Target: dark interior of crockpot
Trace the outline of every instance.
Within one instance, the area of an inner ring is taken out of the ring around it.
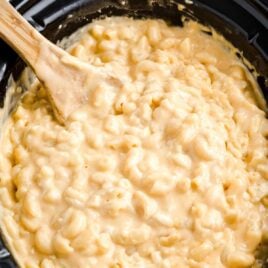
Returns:
[[[258,74],[257,80],[267,103],[268,100],[268,17],[268,5],[266,0],[219,0],[215,1],[207,0],[195,0],[191,1],[179,0],[79,0],[13,0],[9,1],[22,13],[31,24],[45,35],[49,39],[55,42],[72,33],[77,29],[96,18],[115,15],[120,16],[124,15],[139,18],[145,18],[150,17],[163,19],[173,25],[182,25],[182,17],[197,20],[206,25],[211,26],[223,35],[236,47],[242,52],[237,54],[238,58],[244,56],[255,68]],[[1,41],[0,44],[0,107],[3,107],[4,99],[8,79],[12,73],[16,80],[25,66],[25,65],[11,49]],[[10,254],[4,247],[4,243],[0,240],[0,267],[5,268],[16,267],[15,263]],[[268,246],[262,245],[256,254],[263,267],[268,267]],[[178,11],[178,4],[183,4],[186,8],[182,10]],[[248,67],[250,71],[253,71],[252,67]]]

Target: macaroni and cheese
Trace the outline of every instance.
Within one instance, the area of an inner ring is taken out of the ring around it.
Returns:
[[[191,267],[195,268],[248,267],[254,263],[254,251],[263,238],[268,236],[268,173],[267,146],[268,122],[264,113],[257,105],[253,92],[256,85],[249,79],[250,75],[244,66],[222,42],[202,32],[196,23],[188,22],[183,28],[168,26],[163,20],[136,20],[129,18],[114,17],[95,21],[80,31],[78,40],[69,48],[69,52],[83,61],[107,69],[121,80],[122,84],[110,84],[99,82],[90,93],[89,102],[71,115],[65,126],[58,124],[54,116],[44,88],[37,81],[31,86],[8,121],[2,133],[0,159],[0,197],[1,211],[0,224],[5,238],[19,265],[28,268],[92,267],[129,268],[148,267],[178,268]]]

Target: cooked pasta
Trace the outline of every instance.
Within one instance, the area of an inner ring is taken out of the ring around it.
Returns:
[[[99,82],[90,94],[88,103],[72,114],[63,127],[54,117],[44,88],[37,81],[29,89],[8,121],[1,138],[0,167],[0,197],[1,211],[0,224],[7,242],[19,265],[26,268],[95,267],[127,268],[134,267],[193,268],[250,267],[254,262],[254,251],[264,236],[268,237],[268,173],[267,146],[268,122],[264,113],[258,106],[253,93],[255,85],[250,82],[248,71],[223,42],[205,34],[196,23],[190,22],[183,27],[173,27],[160,20],[138,20],[114,17],[95,21],[79,31],[78,40],[68,49],[71,54],[93,65],[103,67],[121,80],[122,84],[110,84]]]

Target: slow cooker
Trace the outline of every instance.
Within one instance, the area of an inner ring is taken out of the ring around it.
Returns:
[[[241,52],[237,52],[237,57],[242,58],[250,71],[255,75],[266,102],[268,101],[268,0],[10,0],[11,4],[39,31],[49,39],[55,42],[72,33],[78,28],[88,23],[96,18],[115,15],[120,16],[129,16],[137,18],[161,18],[174,25],[182,25],[182,20],[185,18],[197,20],[203,24],[212,27],[221,34],[235,46]],[[4,43],[0,41],[0,107],[4,107],[3,106],[8,80],[11,74],[16,80],[25,66],[20,58]],[[11,255],[4,245],[4,242],[0,240],[0,268],[12,268],[17,267]],[[256,253],[261,261],[263,267],[268,267],[268,247],[264,245]],[[206,34],[211,34],[209,30]]]

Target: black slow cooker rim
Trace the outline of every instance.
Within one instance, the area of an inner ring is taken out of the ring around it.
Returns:
[[[206,10],[208,15],[207,19],[218,17],[219,21],[212,25],[216,30],[220,30],[220,20],[225,21],[226,25],[225,37],[230,40],[234,36],[238,35],[242,38],[232,43],[237,47],[243,47],[243,42],[246,42],[247,48],[250,52],[249,55],[244,51],[245,56],[249,56],[249,60],[256,66],[258,72],[260,73],[258,80],[267,101],[268,99],[268,68],[267,64],[268,54],[268,23],[267,14],[268,6],[264,5],[266,0],[219,0],[215,1],[207,0],[196,0],[192,1],[178,0],[147,0],[59,0],[55,1],[51,0],[11,0],[10,2],[26,17],[28,21],[46,36],[55,42],[72,33],[76,27],[81,26],[101,14],[97,13],[83,20],[76,19],[75,16],[66,20],[66,16],[71,13],[88,16],[88,5],[93,11],[103,7],[106,14],[114,14],[118,15],[129,14],[133,16],[148,16],[165,17],[163,14],[163,7],[175,8],[172,3],[179,3],[184,5],[194,11],[194,17],[200,16],[200,9]],[[7,80],[11,73],[17,77],[25,66],[13,51],[6,45],[0,41],[0,108],[3,103],[6,88]],[[14,260],[5,248],[3,242],[0,241],[0,267],[3,268],[17,267]],[[173,12],[169,19],[173,23],[179,22],[180,17]],[[193,15],[185,11],[184,15],[189,16]],[[203,24],[207,21],[200,19]],[[62,24],[61,30],[57,27]],[[136,14],[135,10],[140,10]]]

